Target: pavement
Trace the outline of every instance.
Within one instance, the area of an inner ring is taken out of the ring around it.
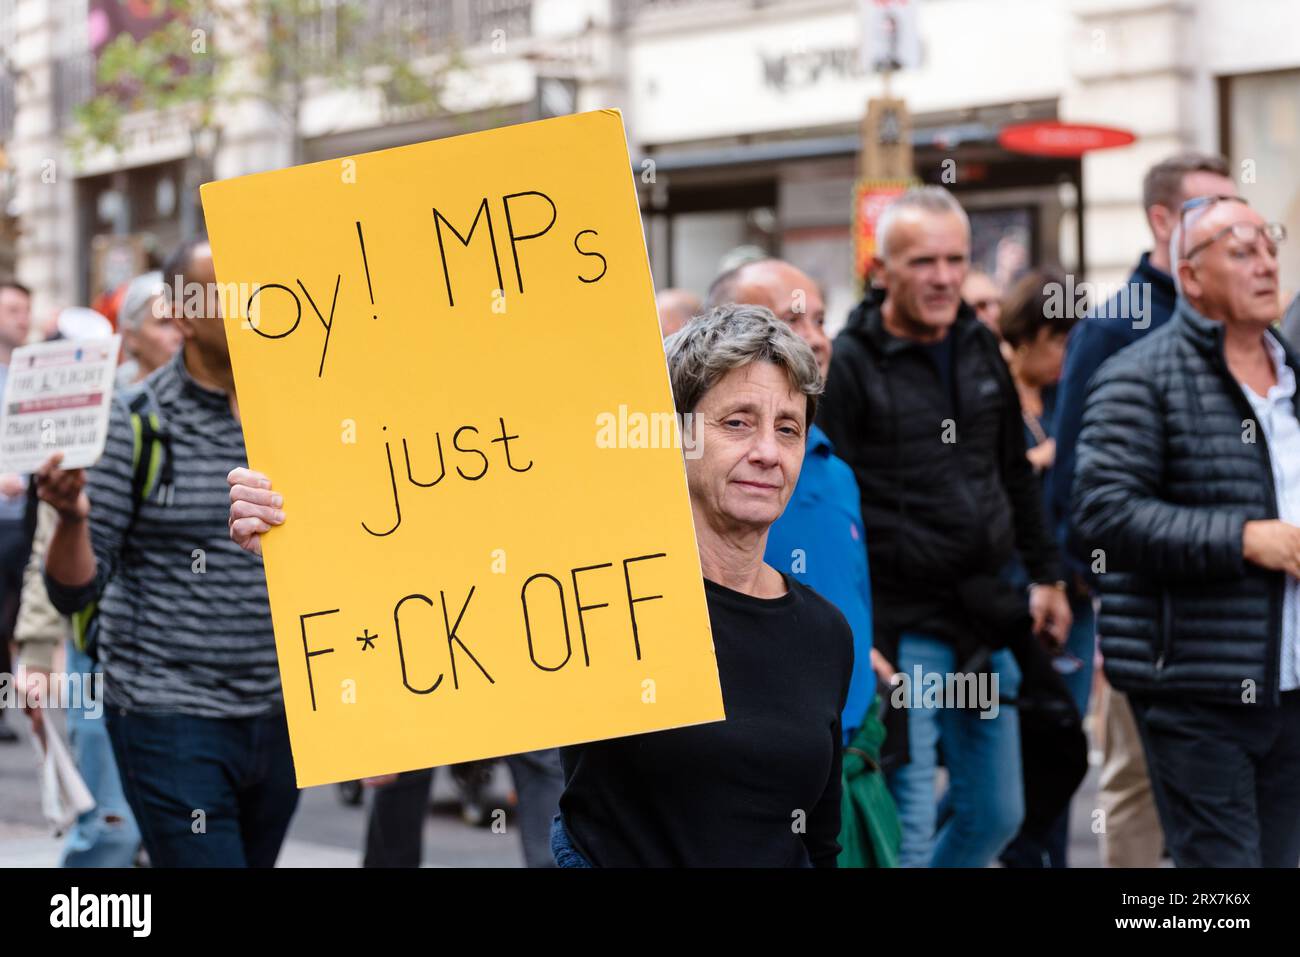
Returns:
[[[522,855],[513,818],[508,815],[512,800],[509,773],[499,764],[489,789],[490,806],[507,808],[505,833],[494,833],[490,828],[472,827],[462,822],[448,772],[438,770],[424,832],[423,867],[520,867]],[[57,867],[62,841],[52,836],[41,815],[38,790],[36,757],[29,740],[0,745],[0,868]],[[335,785],[305,789],[277,867],[341,868],[359,866],[365,826],[365,806],[345,806]],[[1098,840],[1091,830],[1098,772],[1095,755],[1089,773],[1072,806],[1070,861],[1074,867],[1100,867]]]

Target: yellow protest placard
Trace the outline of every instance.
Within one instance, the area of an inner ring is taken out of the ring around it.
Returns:
[[[679,442],[625,135],[618,112],[600,111],[210,183],[202,187],[249,459],[284,494],[287,522],[263,537],[267,581],[298,784],[306,786],[718,720],[724,715]]]

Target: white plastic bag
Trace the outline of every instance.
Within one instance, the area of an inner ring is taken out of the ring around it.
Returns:
[[[80,815],[94,809],[96,803],[79,772],[66,744],[52,721],[46,719],[44,727],[46,745],[43,750],[39,740],[33,733],[32,740],[40,762],[41,803],[44,816],[54,830],[55,836],[62,836],[76,821]]]

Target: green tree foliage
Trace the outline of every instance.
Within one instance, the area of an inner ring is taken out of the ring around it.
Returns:
[[[465,65],[448,31],[431,31],[413,14],[421,5],[362,2],[358,0],[153,0],[156,11],[169,15],[160,27],[141,39],[122,32],[103,48],[98,58],[94,96],[76,108],[77,127],[70,138],[75,149],[122,148],[124,121],[132,114],[154,111],[180,119],[190,134],[198,181],[212,178],[212,162],[220,144],[226,119],[241,100],[256,99],[268,104],[283,120],[293,144],[294,162],[302,161],[301,109],[309,89],[347,88],[375,90],[385,110],[442,113],[447,79]]]

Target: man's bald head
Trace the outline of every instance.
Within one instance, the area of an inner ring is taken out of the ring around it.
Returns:
[[[178,285],[182,287],[189,282],[203,283],[215,278],[212,262],[211,247],[206,237],[194,236],[182,242],[174,249],[163,263],[162,270],[165,282],[174,288]]]
[[[705,311],[730,303],[764,306],[787,323],[812,349],[824,377],[828,370],[831,350],[829,338],[824,333],[825,309],[819,284],[797,267],[781,259],[769,258],[749,262],[720,275],[711,286],[705,302]]]
[[[1178,276],[1182,293],[1191,305],[1208,318],[1222,322],[1267,325],[1277,320],[1280,313],[1277,249],[1267,235],[1268,225],[1263,216],[1243,202],[1222,200],[1188,211],[1182,222],[1187,234],[1179,237]]]
[[[211,247],[206,237],[194,237],[181,244],[168,258],[163,267],[164,280],[173,291],[172,317],[184,337],[186,348],[199,348],[211,368],[228,368],[229,354],[220,309],[220,298],[216,285],[215,269]]]
[[[1188,210],[1183,218],[1188,233],[1183,243],[1183,255],[1213,238],[1215,234],[1224,228],[1238,222],[1249,222],[1261,227],[1265,222],[1264,218],[1246,202],[1233,199],[1222,199],[1215,202],[1209,202]]]
[[[677,331],[701,311],[700,298],[688,290],[676,288],[664,290],[657,294],[656,301],[661,329],[661,333],[665,338]]]

